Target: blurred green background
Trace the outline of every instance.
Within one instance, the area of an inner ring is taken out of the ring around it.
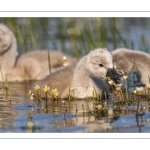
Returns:
[[[98,47],[105,47],[111,51],[117,48],[123,47],[140,50],[150,53],[149,52],[150,43],[149,45],[150,33],[150,18],[91,18],[87,17],[83,18],[71,18],[0,18],[0,22],[8,26],[16,36],[17,40],[18,47],[18,51],[20,55],[25,52],[40,49],[60,50],[73,56],[79,57],[89,52],[89,51]]]

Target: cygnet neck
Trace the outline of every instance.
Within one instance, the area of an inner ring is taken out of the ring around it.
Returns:
[[[100,90],[101,89],[107,93],[108,94],[109,87],[107,83],[103,79],[99,78],[97,78],[89,74],[86,64],[88,63],[86,63],[87,59],[87,56],[84,56],[79,62],[76,67],[74,73],[73,77],[73,81],[72,85],[75,89],[75,96],[78,98],[92,97],[93,95],[94,87],[99,94]]]
[[[75,68],[73,79],[73,81],[76,85],[77,86],[89,86],[88,83],[89,83],[90,75],[88,73],[86,66],[87,56],[84,56],[79,62]],[[79,81],[81,82],[78,82]]]
[[[17,45],[15,37],[13,37],[13,39],[8,49],[7,51],[6,49],[6,52],[0,55],[0,62],[2,70],[4,74],[8,72],[10,69],[14,67],[16,59],[17,53]]]
[[[130,62],[132,62],[133,66],[132,68],[134,69],[131,71],[139,71],[141,74],[141,80],[144,84],[148,84],[149,83],[148,74],[150,77],[150,71],[149,67],[150,61],[150,55],[143,52],[137,51],[132,51],[131,53],[127,53],[127,57],[128,57]]]

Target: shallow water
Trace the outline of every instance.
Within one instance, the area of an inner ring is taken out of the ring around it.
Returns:
[[[7,98],[0,89],[0,133],[7,132],[12,133],[37,132],[41,133],[46,132],[76,132],[81,133],[94,132],[119,133],[150,132],[150,114],[149,109],[146,105],[145,113],[140,116],[135,115],[136,106],[129,106],[129,111],[125,110],[121,112],[116,112],[114,116],[107,116],[103,117],[99,116],[94,116],[92,102],[87,103],[90,107],[91,113],[83,115],[83,111],[82,106],[84,104],[85,111],[88,109],[86,100],[78,101],[77,102],[78,113],[76,110],[75,103],[71,102],[70,111],[69,113],[69,109],[65,115],[65,106],[59,101],[59,111],[55,111],[51,108],[47,111],[42,110],[43,104],[40,104],[40,111],[37,110],[32,101],[27,96],[28,91],[31,89],[31,84],[26,83],[18,84],[20,83],[11,84],[12,88],[12,94],[11,98],[8,93]],[[86,29],[90,29],[92,26],[92,30],[89,31],[89,35],[91,35],[95,45],[98,47],[102,46],[101,43],[104,39],[99,37],[99,33],[96,27],[93,27],[93,23],[98,22],[94,19],[90,18],[85,19],[81,18],[77,18],[76,23],[72,25],[68,23],[71,18],[59,18],[60,24],[61,22],[65,25],[62,29],[62,33],[60,34],[58,18],[49,18],[48,20],[49,24],[48,29],[45,29],[45,32],[37,25],[31,30],[26,27],[32,27],[32,24],[23,23],[30,20],[23,18],[20,19],[20,24],[15,25],[19,31],[24,31],[26,28],[27,37],[29,37],[28,33],[35,28],[35,33],[40,32],[38,35],[37,48],[35,43],[30,44],[30,42],[21,43],[22,38],[27,39],[23,33],[17,39],[18,43],[18,47],[19,53],[24,52],[31,49],[60,49],[66,53],[72,54],[73,53],[81,53],[83,56],[85,53],[84,42],[87,50],[95,48],[92,44],[89,44],[90,38],[87,34],[83,33],[84,37],[83,40],[80,35],[75,41],[78,45],[79,52],[73,52],[74,47],[74,41],[71,40],[68,30],[74,28],[81,28],[83,32]],[[126,47],[144,51],[149,52],[150,43],[147,41],[150,37],[150,18],[143,18],[143,20],[140,18],[119,18],[121,19],[102,18],[103,24],[105,28],[104,34],[106,34],[106,47],[111,51],[118,47]],[[111,23],[116,20],[115,27],[120,34],[120,37],[116,32],[114,33],[115,37],[112,37],[113,33],[111,29]],[[130,83],[134,84],[138,82],[137,78],[133,77]],[[44,33],[45,33],[49,33],[49,36],[54,38],[47,38]],[[15,34],[17,32],[16,28],[11,28]],[[32,31],[30,32],[33,39],[34,35]],[[64,38],[59,36],[63,33]],[[134,90],[133,86],[129,89]],[[33,23],[35,22],[35,18],[33,18]],[[10,21],[9,26],[12,22],[14,21]],[[25,43],[25,46],[21,45]],[[74,48],[77,50],[77,47]],[[31,39],[29,38],[29,42]],[[56,41],[53,43],[52,41]],[[54,108],[57,110],[58,108]]]
[[[37,110],[35,106],[33,106],[32,100],[27,97],[27,93],[32,85],[27,83],[20,84],[16,83],[14,84],[9,84],[12,88],[12,96],[8,95],[7,97],[3,95],[0,99],[0,132],[3,133],[53,133],[51,132],[58,133],[63,133],[67,132],[68,133],[72,132],[79,133],[101,133],[99,132],[108,133],[125,133],[146,132],[144,133],[150,132],[150,114],[149,110],[148,105],[144,106],[145,108],[143,114],[136,116],[136,113],[135,113],[137,106],[129,106],[128,111],[125,109],[119,112],[116,111],[114,116],[103,116],[105,117],[94,115],[93,110],[93,106],[91,101],[83,100],[77,100],[77,107],[78,111],[76,113],[76,106],[74,100],[70,104],[70,109],[69,111],[67,102],[65,107],[60,99],[58,106],[54,112],[50,106],[48,111],[42,110],[42,105],[44,104],[39,105],[40,109],[41,110]],[[91,110],[91,113],[87,113],[86,114],[87,110]],[[108,109],[110,106],[110,101],[108,101]],[[83,106],[84,108],[84,115],[83,112]],[[67,114],[66,112],[66,108],[67,107]]]

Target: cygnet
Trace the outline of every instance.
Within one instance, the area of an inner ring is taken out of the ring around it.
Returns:
[[[113,69],[112,55],[106,49],[102,49],[98,48],[98,49],[93,50],[88,54],[86,56],[82,57],[78,63],[75,67],[76,68],[67,67],[63,69],[57,71],[48,76],[44,79],[39,82],[36,82],[34,87],[38,84],[41,88],[41,90],[46,86],[50,87],[50,89],[57,89],[60,98],[64,98],[63,97],[68,95],[69,91],[69,87],[74,89],[74,94],[71,95],[73,95],[77,98],[81,98],[92,97],[94,88],[99,95],[101,88],[103,93],[106,92],[107,96],[109,93],[109,86],[106,80],[105,81],[106,77],[109,77],[115,80],[119,80],[122,76],[116,72],[114,68]]]
[[[135,50],[132,50],[124,48],[121,48],[114,50],[112,53],[114,65],[117,68],[118,72],[122,74],[123,75],[128,75],[133,72],[138,71],[141,73],[141,80],[143,84],[148,84],[149,82],[148,76],[150,76],[150,70],[149,66],[150,62],[150,55],[144,52]]]

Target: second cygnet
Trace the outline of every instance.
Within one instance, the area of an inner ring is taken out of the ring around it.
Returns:
[[[114,50],[112,53],[114,65],[115,65],[119,73],[121,73],[123,75],[128,75],[133,72],[135,71],[139,71],[141,74],[141,79],[142,83],[146,84],[150,83],[149,82],[148,76],[150,76],[150,70],[149,66],[150,62],[150,55],[146,53],[141,51],[137,51],[124,48],[121,48]]]
[[[48,75],[50,74],[48,58],[48,51],[46,50],[40,50],[42,51],[37,50],[36,51],[32,51],[22,55],[19,59],[15,67],[12,69],[7,73],[7,77],[9,81],[17,81],[34,80],[38,80],[42,79]],[[63,67],[63,58],[64,54],[62,52],[58,51],[51,51],[49,52],[50,56],[50,66],[51,72],[53,72]],[[68,56],[67,59],[67,63],[70,65],[74,65],[78,62],[78,58],[73,58]]]

